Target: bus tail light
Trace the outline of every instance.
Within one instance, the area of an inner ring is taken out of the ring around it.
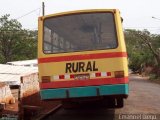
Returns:
[[[114,74],[115,74],[115,78],[123,78],[124,76],[124,71],[115,71]]]
[[[42,76],[42,83],[52,82],[51,81],[51,77],[49,76]]]

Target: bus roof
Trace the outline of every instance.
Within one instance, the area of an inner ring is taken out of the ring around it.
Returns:
[[[65,12],[61,12],[53,14],[42,16],[38,18],[40,19],[43,18],[41,19],[49,18],[55,16],[65,15],[70,14],[82,13],[95,12],[117,12],[120,10],[116,9],[87,9],[83,10],[74,10]]]

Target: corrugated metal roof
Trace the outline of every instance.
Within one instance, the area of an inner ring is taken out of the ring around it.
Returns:
[[[7,62],[8,65],[23,66],[37,66],[38,63],[36,59],[32,60],[31,60],[17,61]]]
[[[3,82],[10,85],[19,85],[20,83],[20,77],[27,74],[38,72],[38,68],[36,67],[31,67],[19,66],[15,66],[3,64],[0,64],[0,82]]]

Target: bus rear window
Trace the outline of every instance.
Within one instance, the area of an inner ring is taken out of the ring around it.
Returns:
[[[116,33],[115,22],[113,13],[109,12],[100,12],[98,13],[90,13],[72,14],[63,16],[59,16],[48,18],[44,20],[44,26],[43,47],[44,53],[58,53],[71,52],[82,51],[95,50],[112,49],[116,48],[118,44],[117,41],[117,37]]]

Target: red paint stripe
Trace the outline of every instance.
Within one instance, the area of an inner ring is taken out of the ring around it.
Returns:
[[[95,73],[96,77],[101,77],[101,72],[97,72],[99,73]]]
[[[111,72],[107,72],[107,76],[111,76]]]
[[[72,74],[71,73],[70,78],[74,78],[74,74]]]
[[[59,75],[59,79],[64,79],[66,77],[63,75]]]
[[[128,77],[124,77],[126,78],[103,78],[97,79],[83,80],[79,80],[65,81],[61,81],[46,83],[40,83],[40,88],[42,89],[57,88],[62,88],[73,87],[88,86],[102,85],[109,84],[121,84],[128,83]]]
[[[55,57],[40,58],[38,60],[39,65],[41,63],[55,62],[70,61],[79,60],[94,59],[108,58],[123,57],[127,57],[127,53],[125,52],[113,52],[111,53],[104,53],[92,54],[78,55],[63,56]]]

